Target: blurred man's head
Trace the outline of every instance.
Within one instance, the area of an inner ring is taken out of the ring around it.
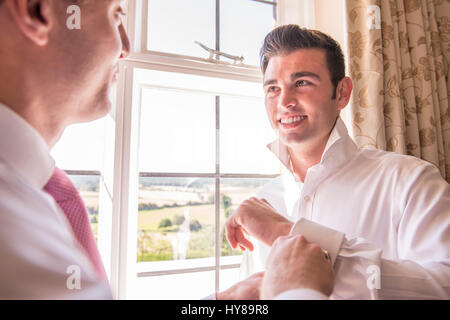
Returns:
[[[91,121],[107,114],[110,108],[109,90],[116,77],[118,61],[128,55],[130,45],[122,23],[125,1],[115,0],[0,0],[0,85],[0,101],[14,109],[28,120],[48,126],[64,126],[77,122]],[[67,10],[72,5],[77,5],[80,9],[81,29],[72,29],[68,27],[68,21],[75,12]],[[44,123],[51,119],[52,124]]]

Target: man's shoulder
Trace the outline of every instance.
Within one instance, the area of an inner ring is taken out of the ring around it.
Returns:
[[[38,191],[21,175],[13,168],[4,162],[0,158],[0,194],[2,194],[2,197],[0,197],[0,203],[4,200],[21,199],[19,198],[28,199],[30,196],[30,194],[34,194]]]
[[[23,177],[3,162],[0,160],[0,222],[2,230],[9,227],[23,229],[29,225],[33,225],[36,221],[54,221],[55,215],[51,204],[43,192],[32,185]]]
[[[359,161],[364,165],[371,163],[379,169],[390,169],[388,170],[409,169],[407,170],[415,169],[420,167],[435,166],[432,164],[422,159],[409,155],[405,155],[394,152],[388,151],[372,148],[362,148],[359,150],[358,157]]]
[[[437,166],[425,160],[409,155],[405,155],[387,151],[375,149],[360,149],[357,158],[357,163],[369,177],[369,175],[384,177],[382,179],[391,181],[392,185],[398,186],[402,188],[408,188],[419,182],[426,181],[433,181],[437,183],[441,183],[445,181],[440,174],[440,172]],[[372,173],[368,174],[367,168]],[[353,162],[352,167],[353,169],[355,167]]]

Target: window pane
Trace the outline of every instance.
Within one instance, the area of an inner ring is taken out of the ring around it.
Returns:
[[[186,92],[180,92],[161,89],[144,89],[142,93],[140,133],[140,170],[146,172],[180,172],[211,173],[215,172],[215,97],[210,95],[198,94]]]
[[[91,226],[96,240],[98,240],[98,234],[99,202],[99,185],[100,177],[92,175],[70,175],[69,177],[72,182],[78,190],[86,206],[88,213]]]
[[[135,85],[159,88],[167,88],[187,90],[193,90],[204,93],[209,93],[214,96],[219,95],[235,95],[247,97],[253,97],[262,98],[264,94],[261,82],[251,82],[247,81],[231,80],[223,78],[196,75],[173,72],[169,72],[143,69],[134,69],[134,81]]]
[[[126,299],[170,300],[176,300],[180,299],[187,300],[199,300],[215,292],[215,271],[208,271],[206,272],[200,272],[148,277],[138,278],[134,281],[134,285],[130,286],[129,294]]]
[[[244,64],[253,65],[259,65],[259,52],[266,34],[270,32],[275,27],[275,22],[273,18],[274,5],[247,0],[220,0],[220,51],[235,55],[244,57]]]
[[[240,98],[230,97],[221,97],[220,104],[220,150],[220,156],[221,160],[220,169],[221,173],[243,173],[266,174],[278,174],[280,171],[280,166],[275,156],[267,149],[267,144],[273,141],[276,137],[268,121],[264,105],[263,99]]]
[[[232,249],[226,238],[225,227],[225,223],[228,218],[239,205],[245,200],[256,195],[262,186],[273,180],[272,179],[257,178],[259,179],[245,178],[225,178],[221,180],[220,190],[221,198],[221,237],[222,241],[221,246],[221,257],[240,255],[242,254],[240,248]],[[221,264],[230,263],[228,259],[221,258]],[[241,263],[239,262],[233,261],[232,263]]]
[[[154,178],[140,177],[139,200],[138,229],[138,262],[152,261],[179,260],[210,257],[214,256],[215,220],[214,193],[215,180],[202,178]],[[187,268],[182,262],[178,268]]]
[[[149,0],[148,17],[148,49],[152,51],[156,51],[207,58],[209,55],[205,50],[200,48],[194,41],[198,41],[211,48],[215,48],[215,1],[209,0],[197,0],[193,1],[179,0]]]
[[[104,118],[91,122],[71,125],[65,130],[61,138],[54,147],[51,152],[51,154],[54,158],[58,167],[65,170],[89,170],[100,171],[102,166],[104,149],[105,133],[105,118]]]

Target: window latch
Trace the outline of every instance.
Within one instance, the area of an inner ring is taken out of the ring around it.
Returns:
[[[196,41],[193,42],[195,43],[208,52],[209,52],[209,56],[208,60],[213,61],[219,61],[219,57],[222,56],[229,59],[233,60],[233,64],[243,64],[244,57],[242,56],[235,56],[210,48],[206,46],[200,42]]]

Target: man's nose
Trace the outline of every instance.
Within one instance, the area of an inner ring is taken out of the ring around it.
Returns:
[[[297,102],[295,98],[295,95],[288,89],[284,89],[281,93],[279,98],[279,102],[278,104],[280,108],[284,108],[289,109],[296,106]]]
[[[122,50],[121,54],[120,59],[124,59],[128,57],[130,53],[130,42],[126,31],[123,25],[120,25],[119,28],[122,44]]]

